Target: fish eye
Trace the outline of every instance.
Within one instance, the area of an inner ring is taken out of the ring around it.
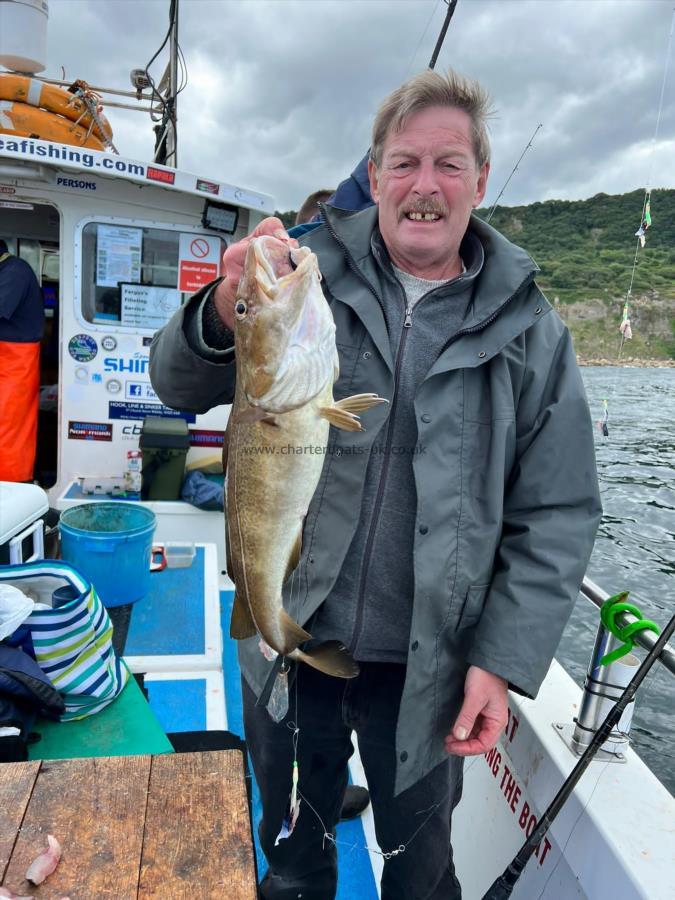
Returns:
[[[238,300],[234,308],[235,313],[237,317],[241,319],[245,317],[247,312],[247,304],[242,300]]]

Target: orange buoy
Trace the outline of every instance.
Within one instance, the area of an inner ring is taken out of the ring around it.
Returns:
[[[92,117],[90,109],[82,99],[69,91],[24,75],[12,73],[0,73],[0,100],[19,102],[59,115],[76,123],[88,132],[91,126],[91,133],[104,143],[112,140],[112,129],[106,117],[101,113],[97,113],[97,120],[92,124]]]
[[[77,145],[105,151],[105,145],[100,139],[83,127],[60,115],[20,102],[12,102],[1,100],[0,105],[0,133],[17,135]]]

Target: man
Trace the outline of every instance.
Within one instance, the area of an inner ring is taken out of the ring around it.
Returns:
[[[310,194],[305,200],[296,215],[294,226],[289,232],[294,237],[300,237],[304,232],[295,233],[299,226],[321,221],[321,209],[319,204],[326,202],[334,193],[334,189],[320,189]]]
[[[320,900],[334,897],[336,880],[334,832],[355,730],[371,794],[379,846],[386,854],[382,879],[382,900],[450,900],[461,897],[450,848],[450,813],[460,798],[462,758],[490,750],[507,720],[507,688],[534,697],[546,673],[577,594],[601,515],[590,418],[569,334],[535,284],[536,266],[527,255],[470,213],[484,198],[489,169],[488,98],[480,86],[457,75],[427,71],[411,79],[383,102],[374,124],[368,173],[374,207],[353,214],[326,207],[326,223],[302,239],[317,255],[335,322],[341,369],[335,397],[371,390],[391,401],[368,412],[365,436],[331,432],[331,450],[305,522],[301,557],[288,610],[318,640],[341,638],[360,664],[360,676],[346,683],[301,666],[287,719],[276,726],[256,701],[267,685],[271,670],[253,639],[240,645],[247,740],[264,804],[259,837],[271,868],[260,887],[262,898]],[[158,334],[151,349],[150,372],[157,394],[170,406],[200,412],[234,397],[233,304],[248,241],[241,241],[224,254],[225,279],[196,297]],[[292,836],[275,844],[289,799],[295,726],[300,788],[304,801]],[[252,233],[285,235],[278,220],[267,219]]]
[[[44,313],[42,293],[35,274],[27,262],[10,254],[6,242],[0,239],[0,358],[3,376],[0,380],[0,480],[18,482],[32,480],[36,451],[40,377],[40,343],[44,330]]]

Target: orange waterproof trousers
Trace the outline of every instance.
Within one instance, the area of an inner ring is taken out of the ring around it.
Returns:
[[[20,343],[0,341],[0,480],[16,482],[32,480],[36,453],[40,379],[40,342]]]

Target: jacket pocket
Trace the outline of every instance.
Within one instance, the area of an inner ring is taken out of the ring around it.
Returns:
[[[489,584],[470,586],[469,588],[457,623],[457,629],[464,628],[476,624],[481,616],[486,596],[490,586]]]

